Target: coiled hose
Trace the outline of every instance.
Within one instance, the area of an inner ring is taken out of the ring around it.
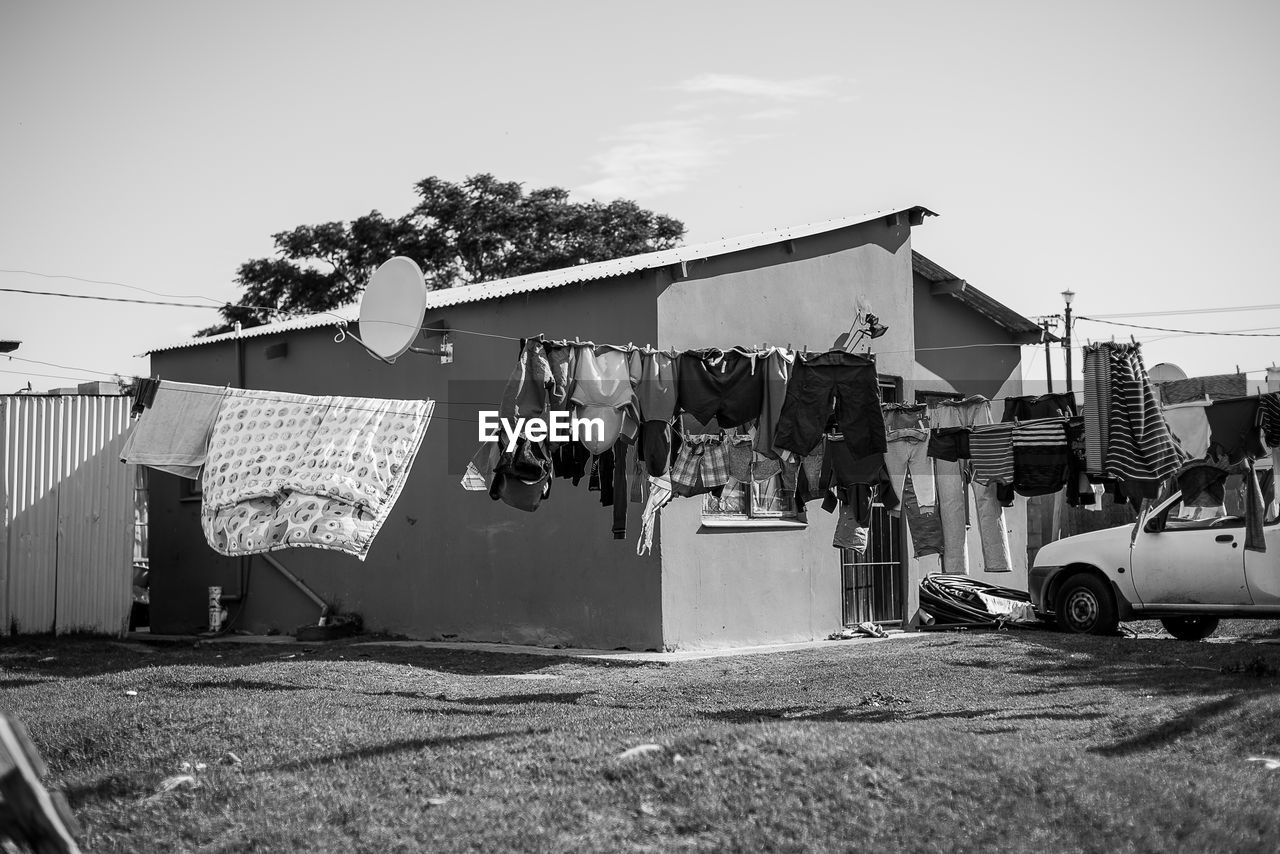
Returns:
[[[987,628],[998,628],[1008,625],[1018,626],[1018,622],[1009,620],[1008,615],[994,615],[988,611],[977,594],[981,593],[1022,602],[1030,603],[1030,596],[1026,592],[984,583],[962,575],[933,574],[921,579],[919,590],[920,609],[933,618],[932,624],[923,624],[918,627],[924,630],[942,630],[960,627]]]

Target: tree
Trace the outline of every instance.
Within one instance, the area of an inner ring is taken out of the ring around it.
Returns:
[[[205,336],[231,330],[237,321],[247,328],[294,315],[330,310],[355,301],[379,264],[396,255],[412,257],[422,268],[429,287],[435,289],[505,278],[674,247],[685,233],[681,221],[642,208],[632,201],[571,203],[567,191],[554,186],[526,191],[520,183],[499,181],[490,174],[479,174],[456,183],[432,176],[415,184],[419,200],[410,212],[393,220],[375,211],[351,221],[306,225],[273,235],[276,256],[245,261],[238,269],[236,283],[245,290],[239,302],[222,307],[223,323],[197,333]]]

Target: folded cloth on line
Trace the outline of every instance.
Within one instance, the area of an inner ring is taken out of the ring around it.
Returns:
[[[246,555],[299,546],[346,551],[363,560],[373,540],[399,496],[427,428],[434,406],[434,401],[310,396],[275,392],[233,391],[226,399],[215,422],[203,478],[202,526],[209,546],[223,555]]]
[[[190,479],[197,479],[205,462],[209,439],[219,410],[230,390],[224,387],[165,381],[161,381],[149,408],[144,409],[129,434],[121,451],[121,462],[147,466]]]

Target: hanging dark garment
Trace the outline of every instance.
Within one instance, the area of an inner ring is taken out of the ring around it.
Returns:
[[[1074,393],[1068,392],[1054,393],[1037,396],[1022,396],[1006,398],[1003,421],[1024,421],[1044,418],[1063,417],[1070,417],[1078,414]]]
[[[1266,455],[1267,451],[1264,443],[1260,401],[1259,397],[1247,397],[1231,400],[1217,401],[1205,411],[1210,425],[1210,455],[1223,455],[1232,463],[1248,459],[1258,459]]]

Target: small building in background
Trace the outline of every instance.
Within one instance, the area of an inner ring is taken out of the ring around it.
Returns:
[[[477,445],[477,411],[496,407],[524,336],[682,349],[770,344],[825,352],[851,325],[861,301],[889,328],[874,344],[883,400],[908,402],[977,393],[993,398],[1022,394],[1020,346],[1041,341],[1039,326],[912,249],[911,233],[931,211],[912,207],[428,293],[422,348],[452,341],[453,360],[407,354],[390,366],[371,358],[353,341],[335,342],[335,321],[356,319],[354,310],[308,316],[174,345],[151,353],[152,375],[161,379],[294,393],[436,400],[435,414],[405,488],[363,563],[339,552],[303,548],[241,559],[221,557],[206,546],[201,528],[199,483],[160,473],[151,475],[151,621],[155,632],[189,633],[206,627],[208,587],[222,587],[236,630],[288,632],[317,620],[318,607],[280,568],[285,568],[336,610],[359,613],[368,629],[425,638],[604,648],[685,649],[810,640],[859,621],[902,622],[914,613],[919,578],[938,567],[937,556],[914,557],[901,521],[878,510],[866,559],[832,545],[836,519],[811,503],[806,521],[780,513],[755,491],[735,502],[685,497],[663,508],[652,553],[636,555],[641,506],[633,505],[626,540],[612,538],[612,511],[600,507],[599,494],[559,479],[536,513],[523,513],[458,484]],[[967,548],[974,577],[1003,585],[1026,584],[1026,499],[1006,513],[1014,572],[987,575],[975,530]]]

